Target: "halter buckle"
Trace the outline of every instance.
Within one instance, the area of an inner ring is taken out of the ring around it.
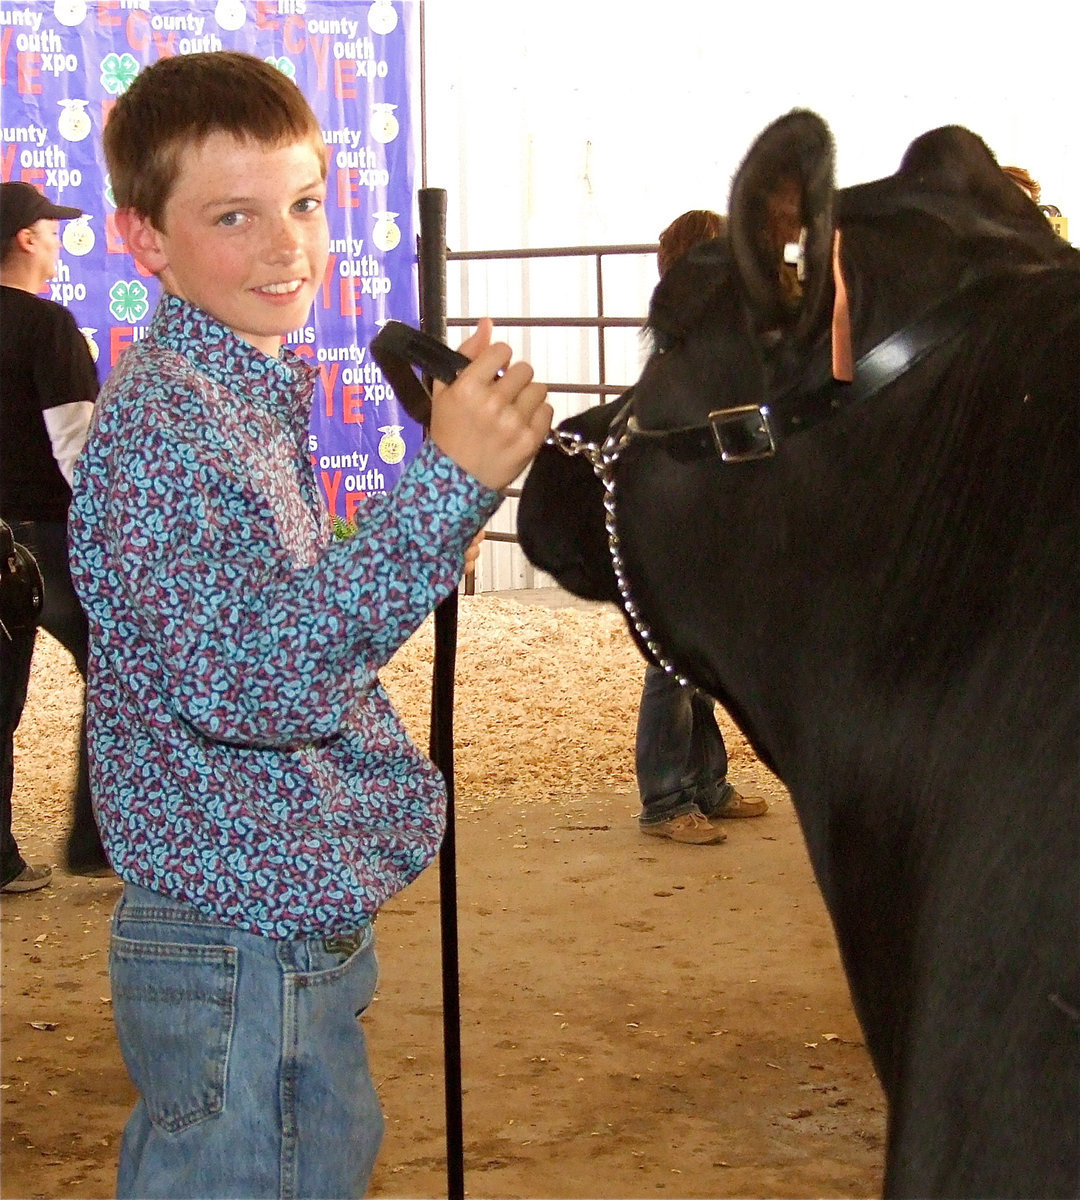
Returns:
[[[708,424],[711,429],[718,453],[724,462],[742,462],[755,461],[773,456],[777,450],[769,419],[769,409],[765,406],[747,405],[712,411],[708,417]]]

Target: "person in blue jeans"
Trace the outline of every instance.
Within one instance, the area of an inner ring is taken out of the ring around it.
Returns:
[[[551,429],[546,390],[504,344],[492,344],[487,320],[462,349],[474,362],[433,399],[429,435],[390,493],[371,495],[353,515],[354,537],[337,541],[312,469],[308,430],[317,371],[283,342],[306,323],[328,261],[327,150],[319,122],[296,85],[274,66],[247,54],[218,50],[161,58],[143,70],[110,110],[103,146],[126,248],[161,283],[162,296],[145,336],[123,354],[101,392],[89,438],[77,464],[70,519],[72,576],[90,622],[89,748],[94,804],[110,860],[125,886],[113,918],[109,973],[118,1041],[139,1097],[122,1137],[117,1197],[362,1197],[383,1133],[360,1022],[377,982],[373,921],[382,904],[418,876],[438,852],[445,826],[446,790],[441,774],[411,741],[377,674],[461,577],[469,546]]]
[[[763,815],[768,809],[764,799],[742,796],[727,778],[728,758],[723,736],[715,717],[715,702],[699,690],[679,683],[672,675],[650,664],[646,671],[638,718],[635,751],[635,763],[642,809],[638,822],[643,833],[689,844],[717,844],[727,837],[719,821]]]
[[[74,461],[85,440],[99,386],[93,359],[73,315],[59,304],[38,295],[46,281],[55,275],[60,251],[59,221],[82,215],[79,208],[56,205],[30,183],[11,180],[0,185],[0,479],[0,514],[11,528],[15,540],[33,553],[43,577],[44,604],[39,624],[67,650],[85,682],[88,657],[88,624],[72,586],[68,567],[67,518]],[[52,872],[48,864],[27,864],[11,828],[14,783],[14,739],[26,701],[35,642],[33,629],[22,629],[0,638],[0,893],[32,892],[50,883]],[[65,867],[77,875],[110,873],[91,807],[84,713],[80,722],[78,762],[71,823],[65,848]]]
[[[636,730],[635,766],[642,807],[638,820],[642,833],[686,844],[718,844],[727,838],[721,822],[729,819],[761,816],[768,810],[764,799],[741,796],[727,778],[728,754],[716,719],[714,701],[699,690],[683,685],[657,665],[647,665]],[[659,236],[658,267],[661,278],[674,262],[698,243],[723,236],[725,220],[711,210],[691,210],[678,216]]]

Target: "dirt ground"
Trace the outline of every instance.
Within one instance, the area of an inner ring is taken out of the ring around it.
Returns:
[[[643,837],[637,829],[631,746],[643,668],[615,613],[605,609],[560,606],[549,607],[491,595],[462,599],[458,662],[456,837],[466,1193],[473,1197],[865,1197],[879,1194],[885,1116],[790,800],[723,716],[734,782],[772,802],[765,818],[728,822],[728,842],[712,847],[683,846]],[[0,1196],[15,1197],[112,1197],[119,1136],[133,1096],[111,1024],[107,956],[109,915],[121,889],[117,881],[73,878],[57,868],[50,888],[2,901],[2,1108]],[[382,978],[377,999],[364,1020],[388,1128],[369,1194],[380,1198],[446,1195],[438,865],[383,910],[376,927]],[[61,649],[42,634],[16,759],[15,829],[30,860],[59,862],[81,691]],[[429,622],[390,664],[383,676],[415,737],[425,744],[432,636]]]

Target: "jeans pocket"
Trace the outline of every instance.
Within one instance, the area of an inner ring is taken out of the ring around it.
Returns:
[[[349,997],[348,1004],[356,1017],[362,1016],[373,1000],[378,978],[378,962],[375,951],[373,929],[369,927],[347,938],[338,937],[314,938],[309,941],[308,970],[300,974],[301,985],[310,993],[318,994],[320,990],[333,988],[340,995]]]
[[[238,951],[228,945],[206,945],[134,940],[113,934],[110,950],[110,969],[115,1025],[126,1066],[147,1107],[149,1118],[159,1128],[173,1134],[224,1111],[229,1055],[234,1025]]]

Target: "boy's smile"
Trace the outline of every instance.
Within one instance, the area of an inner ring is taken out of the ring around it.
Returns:
[[[181,152],[180,171],[164,210],[163,229],[156,229],[144,218],[128,210],[121,228],[135,257],[158,276],[166,290],[197,305],[243,339],[272,357],[278,354],[283,336],[305,323],[325,269],[329,236],[324,201],[323,161],[316,147],[307,140],[272,146],[218,132]]]

